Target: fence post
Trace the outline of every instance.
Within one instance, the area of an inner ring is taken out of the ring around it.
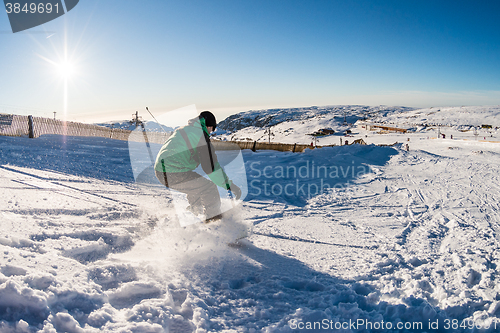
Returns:
[[[293,147],[293,148],[292,152],[295,153],[296,145],[298,144],[295,143]]]
[[[253,152],[257,151],[256,150],[256,141],[254,141],[252,149]]]
[[[34,116],[30,115],[28,117],[28,134],[29,138],[34,138],[34,130],[33,117]]]

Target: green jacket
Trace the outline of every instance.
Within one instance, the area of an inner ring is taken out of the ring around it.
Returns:
[[[205,124],[205,118],[194,118],[189,121],[187,126],[176,129],[159,151],[155,162],[154,169],[160,172],[173,173],[192,171],[201,164],[203,170],[215,184],[227,190],[232,184],[218,162],[213,145],[210,142],[209,134]],[[184,131],[190,143],[193,153],[189,148],[187,143],[183,136],[181,131]]]

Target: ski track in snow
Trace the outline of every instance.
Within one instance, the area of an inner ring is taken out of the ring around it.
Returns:
[[[244,221],[253,226],[253,234],[241,248],[226,247],[227,235],[194,226],[179,228],[166,191],[157,185],[132,183],[121,167],[112,178],[102,175],[114,173],[99,160],[99,172],[90,169],[94,160],[87,161],[88,173],[81,167],[66,173],[57,162],[49,163],[36,147],[30,149],[28,138],[0,138],[0,186],[4,189],[0,195],[0,332],[230,332],[292,332],[295,324],[327,320],[340,323],[354,321],[422,323],[425,331],[429,322],[440,321],[440,332],[471,330],[461,328],[445,330],[445,321],[471,319],[477,324],[490,324],[490,328],[475,331],[494,332],[494,322],[500,316],[498,267],[499,259],[499,148],[496,144],[443,140],[412,141],[412,151],[406,152],[400,148],[336,147],[300,154],[243,152],[247,163],[263,160],[273,166],[310,161],[356,165],[370,164],[372,171],[357,177],[338,180],[344,186],[298,201],[266,197],[250,196],[227,222]],[[102,139],[99,146],[105,156],[107,150],[116,152],[115,141]],[[50,157],[61,153],[57,139],[49,138],[44,142],[51,143]],[[27,153],[42,157],[41,167],[28,162]],[[366,327],[342,331],[371,332]],[[280,185],[283,179],[270,179]]]

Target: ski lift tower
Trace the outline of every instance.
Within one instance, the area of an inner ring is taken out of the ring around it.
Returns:
[[[265,132],[264,134],[268,134],[268,143],[271,143],[271,137],[272,133],[271,131],[271,127],[268,127]]]
[[[135,124],[136,128],[140,126],[144,127],[143,126],[143,121],[140,119],[143,118],[138,115],[138,111],[136,111],[135,114],[132,114],[133,119],[129,122],[131,125]]]

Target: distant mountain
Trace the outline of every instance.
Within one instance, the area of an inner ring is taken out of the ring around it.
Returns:
[[[312,134],[322,129],[333,130],[337,135],[348,131],[356,121],[378,117],[385,117],[392,114],[397,114],[415,110],[415,108],[405,107],[341,105],[337,106],[316,106],[301,108],[254,110],[231,115],[219,123],[215,135],[222,140],[245,140],[266,141],[270,139],[275,142],[292,143],[305,143],[310,142]]]
[[[416,108],[378,106],[374,107],[368,106],[342,105],[340,106],[328,106],[320,107],[316,106],[300,108],[273,109],[248,111],[229,116],[218,124],[218,128],[225,131],[233,132],[250,126],[263,128],[274,126],[283,122],[298,121],[303,121],[313,119],[330,119],[332,125],[344,124],[344,122],[353,124],[360,119],[370,118],[376,116],[385,116],[392,113],[407,112]]]
[[[95,125],[111,128],[117,128],[121,129],[130,130],[132,131],[136,129],[136,127],[135,123],[131,123],[130,121],[121,120],[123,121],[112,121],[103,123],[99,123]],[[174,128],[161,125],[156,122],[152,121],[143,121],[146,130],[148,131],[155,132],[162,132],[165,130],[166,132],[170,132],[174,131]]]
[[[321,141],[321,144],[335,144],[340,141],[338,136],[345,136],[351,132],[360,132],[353,125],[359,120],[366,120],[372,123],[380,123],[415,131],[424,130],[429,127],[446,126],[453,127],[458,130],[469,130],[485,125],[490,126],[494,129],[500,127],[500,106],[437,107],[420,109],[410,107],[394,106],[374,106],[340,105],[332,106],[258,110],[253,110],[231,115],[219,123],[215,134],[217,139],[224,140],[267,141],[286,143],[304,143],[308,144],[314,141]],[[311,135],[322,129],[327,129],[335,133],[315,138]]]
[[[490,125],[495,128],[500,126],[500,106],[463,106],[459,107],[437,107],[417,109],[402,113],[395,113],[376,116],[372,121],[390,124],[399,124],[406,127],[419,126],[445,126],[454,127],[458,129],[465,130],[475,127],[480,127],[483,125]]]

